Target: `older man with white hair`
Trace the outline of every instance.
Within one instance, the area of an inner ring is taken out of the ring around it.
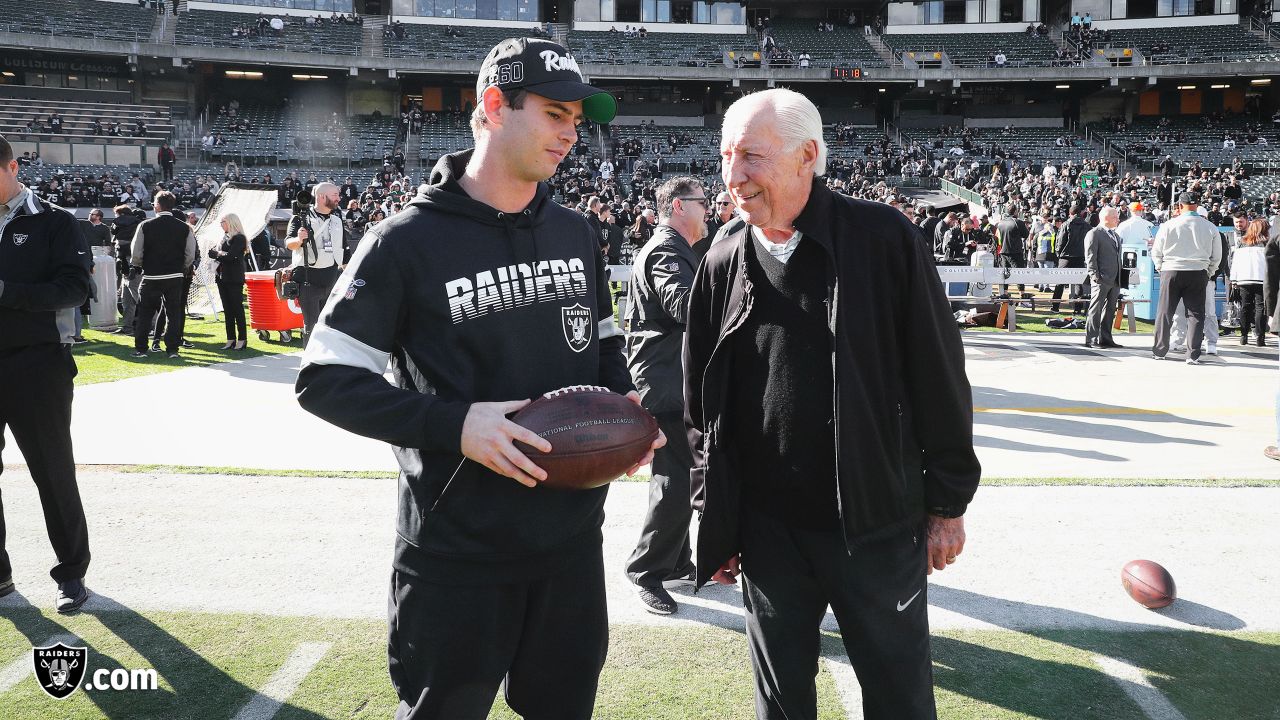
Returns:
[[[1099,212],[1099,224],[1085,235],[1085,263],[1092,290],[1087,314],[1085,347],[1118,348],[1122,347],[1112,339],[1112,324],[1120,294],[1122,240],[1116,229],[1119,224],[1120,211],[1114,206],[1104,206]]]
[[[345,266],[354,248],[354,244],[342,221],[341,213],[337,212],[340,202],[340,188],[332,182],[320,182],[313,188],[314,204],[295,214],[289,223],[285,246],[293,251],[292,264],[293,276],[299,287],[299,303],[302,310],[305,332],[308,338],[341,271]]]
[[[686,417],[694,457],[693,500],[701,515],[697,541],[696,582],[733,583],[741,572],[759,719],[816,717],[815,667],[819,656],[819,624],[830,605],[863,690],[864,715],[871,720],[935,718],[927,612],[926,573],[953,563],[964,547],[964,514],[979,482],[980,470],[972,445],[972,403],[961,341],[928,250],[907,218],[887,205],[841,196],[823,183],[827,154],[820,115],[808,98],[777,88],[741,98],[725,114],[721,146],[723,179],[740,215],[725,226],[698,269],[690,294],[684,353]]]

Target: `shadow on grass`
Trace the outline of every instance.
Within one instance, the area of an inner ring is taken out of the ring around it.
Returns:
[[[930,586],[929,603],[1018,633],[1006,635],[1003,648],[996,642],[981,645],[945,636],[933,636],[936,687],[1004,709],[1048,720],[1087,718],[1138,718],[1144,716],[1113,679],[1099,669],[1092,656],[1114,657],[1142,669],[1152,683],[1188,718],[1232,718],[1238,720],[1272,720],[1280,709],[1274,686],[1280,674],[1280,647],[1218,632],[1173,629],[1109,620],[1076,611],[1005,600],[941,586]],[[1181,600],[1160,613],[1194,626],[1219,631],[1244,629],[1245,623],[1234,615],[1200,604]],[[1084,663],[1077,655],[1074,663],[1031,657],[1021,649],[1028,648],[1035,654],[1065,654],[1053,644],[1088,654]],[[1035,617],[1051,618],[1070,629],[1026,628],[1023,620]]]
[[[173,688],[145,692],[81,691],[97,708],[103,717],[113,720],[158,718],[228,717],[257,693],[228,674],[146,617],[104,596],[94,594],[81,613],[93,616],[109,631],[130,646],[143,660],[143,666],[156,669],[157,675]],[[26,604],[0,606],[0,617],[8,621],[35,646],[58,634],[81,635],[65,627],[59,618],[46,616],[43,611],[27,602]],[[130,667],[82,638],[89,651],[88,673],[103,668],[143,669]],[[291,719],[322,720],[321,716],[291,707]]]

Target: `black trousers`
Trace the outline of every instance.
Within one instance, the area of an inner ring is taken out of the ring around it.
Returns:
[[[655,451],[649,491],[649,505],[639,541],[627,563],[626,573],[633,583],[642,586],[660,586],[664,580],[679,578],[694,570],[688,533],[692,516],[689,473],[692,466],[692,456],[688,443],[682,441],[685,431],[682,412],[656,413],[659,426],[668,439],[667,445]]]
[[[839,625],[843,643],[863,691],[864,716],[868,720],[936,720],[927,610],[926,545],[923,528],[911,527],[858,546],[849,555],[841,530],[815,531],[796,529],[743,504],[741,561],[747,634],[756,688],[756,711],[758,720],[813,720],[816,716],[816,678],[820,653],[819,628],[829,604]]]
[[[1203,270],[1173,270],[1160,272],[1161,284],[1156,320],[1153,354],[1160,357],[1166,356],[1169,350],[1171,325],[1178,303],[1182,302],[1188,317],[1188,332],[1187,345],[1189,357],[1198,360],[1203,345],[1206,295],[1208,273]]]
[[[1026,261],[1023,256],[1013,255],[1001,254],[996,256],[995,261],[995,267],[1014,269],[1015,268],[1020,269],[1026,267]],[[1001,294],[1009,294],[1009,284],[1001,284],[1000,289]],[[1019,283],[1017,286],[1020,293],[1025,292],[1025,284]]]
[[[335,266],[328,268],[314,268],[308,267],[305,272],[307,281],[299,287],[299,302],[303,314],[305,333],[309,337],[340,273],[339,268]]]
[[[4,428],[10,428],[38,490],[48,535],[58,562],[50,573],[56,582],[84,578],[90,560],[87,527],[76,478],[70,430],[74,378],[77,370],[69,348],[57,343],[0,351],[0,452],[4,445]],[[0,500],[0,581],[12,575],[10,558],[5,550],[6,529]],[[0,475],[4,464],[0,459]]]
[[[165,351],[171,354],[178,352],[185,325],[185,295],[183,278],[174,278],[157,280],[144,278],[139,291],[140,298],[134,324],[135,351],[145,352],[147,348],[147,340],[159,309],[162,305],[168,320],[164,331]]]
[[[1087,275],[1082,285],[1074,284],[1070,285],[1070,293],[1069,298],[1074,300],[1078,298],[1087,297],[1091,294],[1089,279]],[[1058,261],[1058,268],[1085,268],[1085,257],[1060,257]],[[1055,302],[1051,306],[1051,312],[1058,312],[1060,306],[1058,302],[1062,297],[1063,289],[1067,286],[1060,284],[1055,286],[1052,298]],[[1081,302],[1072,303],[1074,313],[1084,312],[1085,304]]]
[[[1238,285],[1242,302],[1240,331],[1242,340],[1247,340],[1251,328],[1255,329],[1257,338],[1263,341],[1268,330],[1268,319],[1264,300],[1263,283],[1243,283]]]
[[[247,341],[246,321],[243,294],[244,286],[243,282],[226,282],[218,281],[217,285],[220,299],[223,309],[226,335],[228,342]]]
[[[602,557],[598,555],[585,565],[575,564],[551,577],[531,582],[457,586],[431,583],[393,571],[390,588],[388,649],[390,678],[399,698],[396,720],[484,720],[501,685],[508,705],[525,720],[590,720],[593,711],[599,675],[607,654],[608,624]]]

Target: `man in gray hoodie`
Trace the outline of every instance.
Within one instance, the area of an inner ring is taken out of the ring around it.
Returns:
[[[1221,242],[1215,226],[1197,213],[1198,201],[1192,193],[1181,193],[1177,199],[1178,216],[1162,225],[1156,235],[1150,254],[1156,271],[1160,273],[1161,284],[1153,350],[1153,359],[1163,359],[1168,352],[1173,315],[1180,301],[1184,304],[1189,317],[1188,364],[1199,365],[1204,332],[1206,290],[1211,268],[1216,268],[1221,260]]]

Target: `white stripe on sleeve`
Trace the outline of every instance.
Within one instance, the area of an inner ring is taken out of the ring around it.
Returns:
[[[302,361],[303,368],[310,364],[325,365],[344,365],[366,369],[378,375],[385,374],[391,353],[381,351],[329,326],[322,324],[316,325],[304,351]]]

